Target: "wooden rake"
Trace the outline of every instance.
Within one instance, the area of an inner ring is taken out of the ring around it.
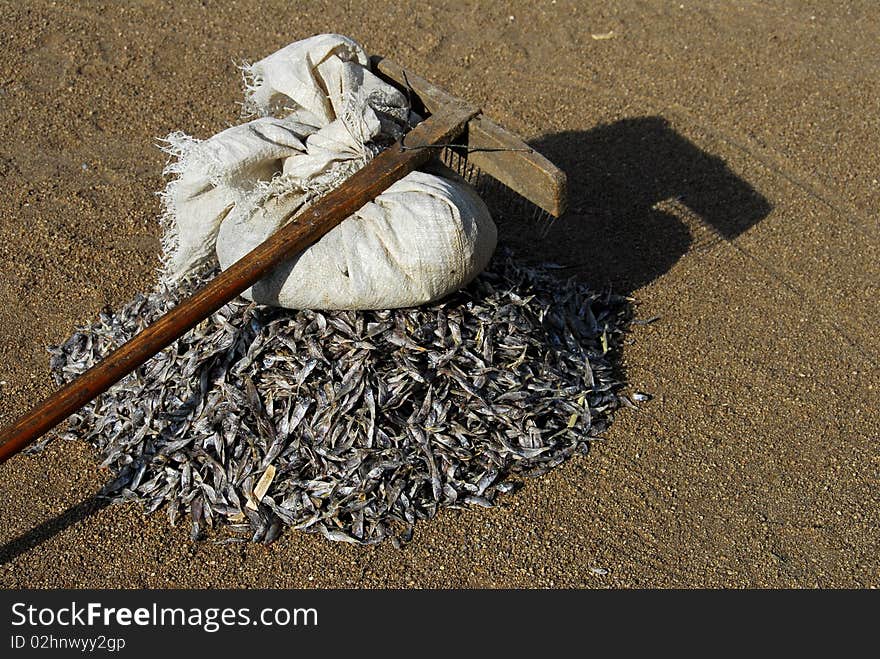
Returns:
[[[338,187],[308,207],[268,239],[175,308],[0,432],[0,464],[125,377],[289,258],[301,252],[400,179],[443,152],[445,162],[470,182],[501,184],[535,208],[535,217],[558,218],[565,210],[566,177],[560,170],[516,136],[484,117],[478,107],[453,96],[424,79],[409,73],[389,60],[374,56],[370,62],[375,73],[409,95],[414,111],[427,118]]]

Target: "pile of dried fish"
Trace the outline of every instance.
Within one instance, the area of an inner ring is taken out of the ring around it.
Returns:
[[[494,504],[498,495],[514,488],[516,475],[539,475],[582,450],[605,429],[620,401],[612,357],[628,319],[629,306],[621,296],[593,293],[574,281],[563,281],[542,270],[526,267],[502,249],[485,272],[461,293],[426,307],[372,312],[291,311],[252,305],[239,297],[74,416],[65,436],[90,440],[117,476],[107,491],[116,500],[140,500],[149,513],[165,504],[172,524],[182,514],[191,518],[193,538],[203,535],[206,527],[228,524],[257,541],[272,542],[286,526],[324,534],[328,539],[360,543],[410,540],[416,520],[433,517],[441,507]],[[58,384],[73,378],[174,305],[184,291],[161,287],[77,332],[61,346],[50,348],[52,369]]]

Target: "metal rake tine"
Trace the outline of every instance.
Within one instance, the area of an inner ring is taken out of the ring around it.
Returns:
[[[455,168],[457,172],[460,172],[462,167],[462,157],[461,153],[453,148],[452,151],[454,158]]]
[[[448,147],[441,150],[441,161],[447,166],[451,165],[452,152]]]
[[[544,228],[542,233],[542,237],[545,238],[547,237],[554,226],[558,218],[552,215],[551,213],[544,211],[545,219],[544,224]]]

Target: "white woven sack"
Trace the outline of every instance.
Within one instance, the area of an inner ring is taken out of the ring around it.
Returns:
[[[261,117],[200,141],[179,133],[169,135],[167,149],[176,159],[165,171],[175,175],[163,194],[166,211],[165,279],[178,281],[215,258],[225,270],[288,221],[307,204],[337,186],[411,126],[412,117],[405,96],[370,73],[366,53],[354,41],[338,35],[320,35],[290,45],[245,69],[247,85],[245,108]],[[244,294],[253,301],[292,308],[363,309],[410,306],[436,300],[466,285],[487,265],[496,244],[496,228],[485,205],[468,185],[422,172],[414,172],[395,184],[308,249],[284,264]]]

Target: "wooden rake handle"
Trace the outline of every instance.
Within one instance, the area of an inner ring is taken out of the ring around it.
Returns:
[[[326,195],[205,286],[77,378],[63,387],[12,424],[0,431],[0,464],[105,391],[263,277],[282,262],[305,249],[396,182],[429,160],[436,150],[431,146],[447,143],[462,133],[468,121],[479,113],[479,109],[454,98],[406,135],[404,145],[398,143],[384,151],[340,186]]]

